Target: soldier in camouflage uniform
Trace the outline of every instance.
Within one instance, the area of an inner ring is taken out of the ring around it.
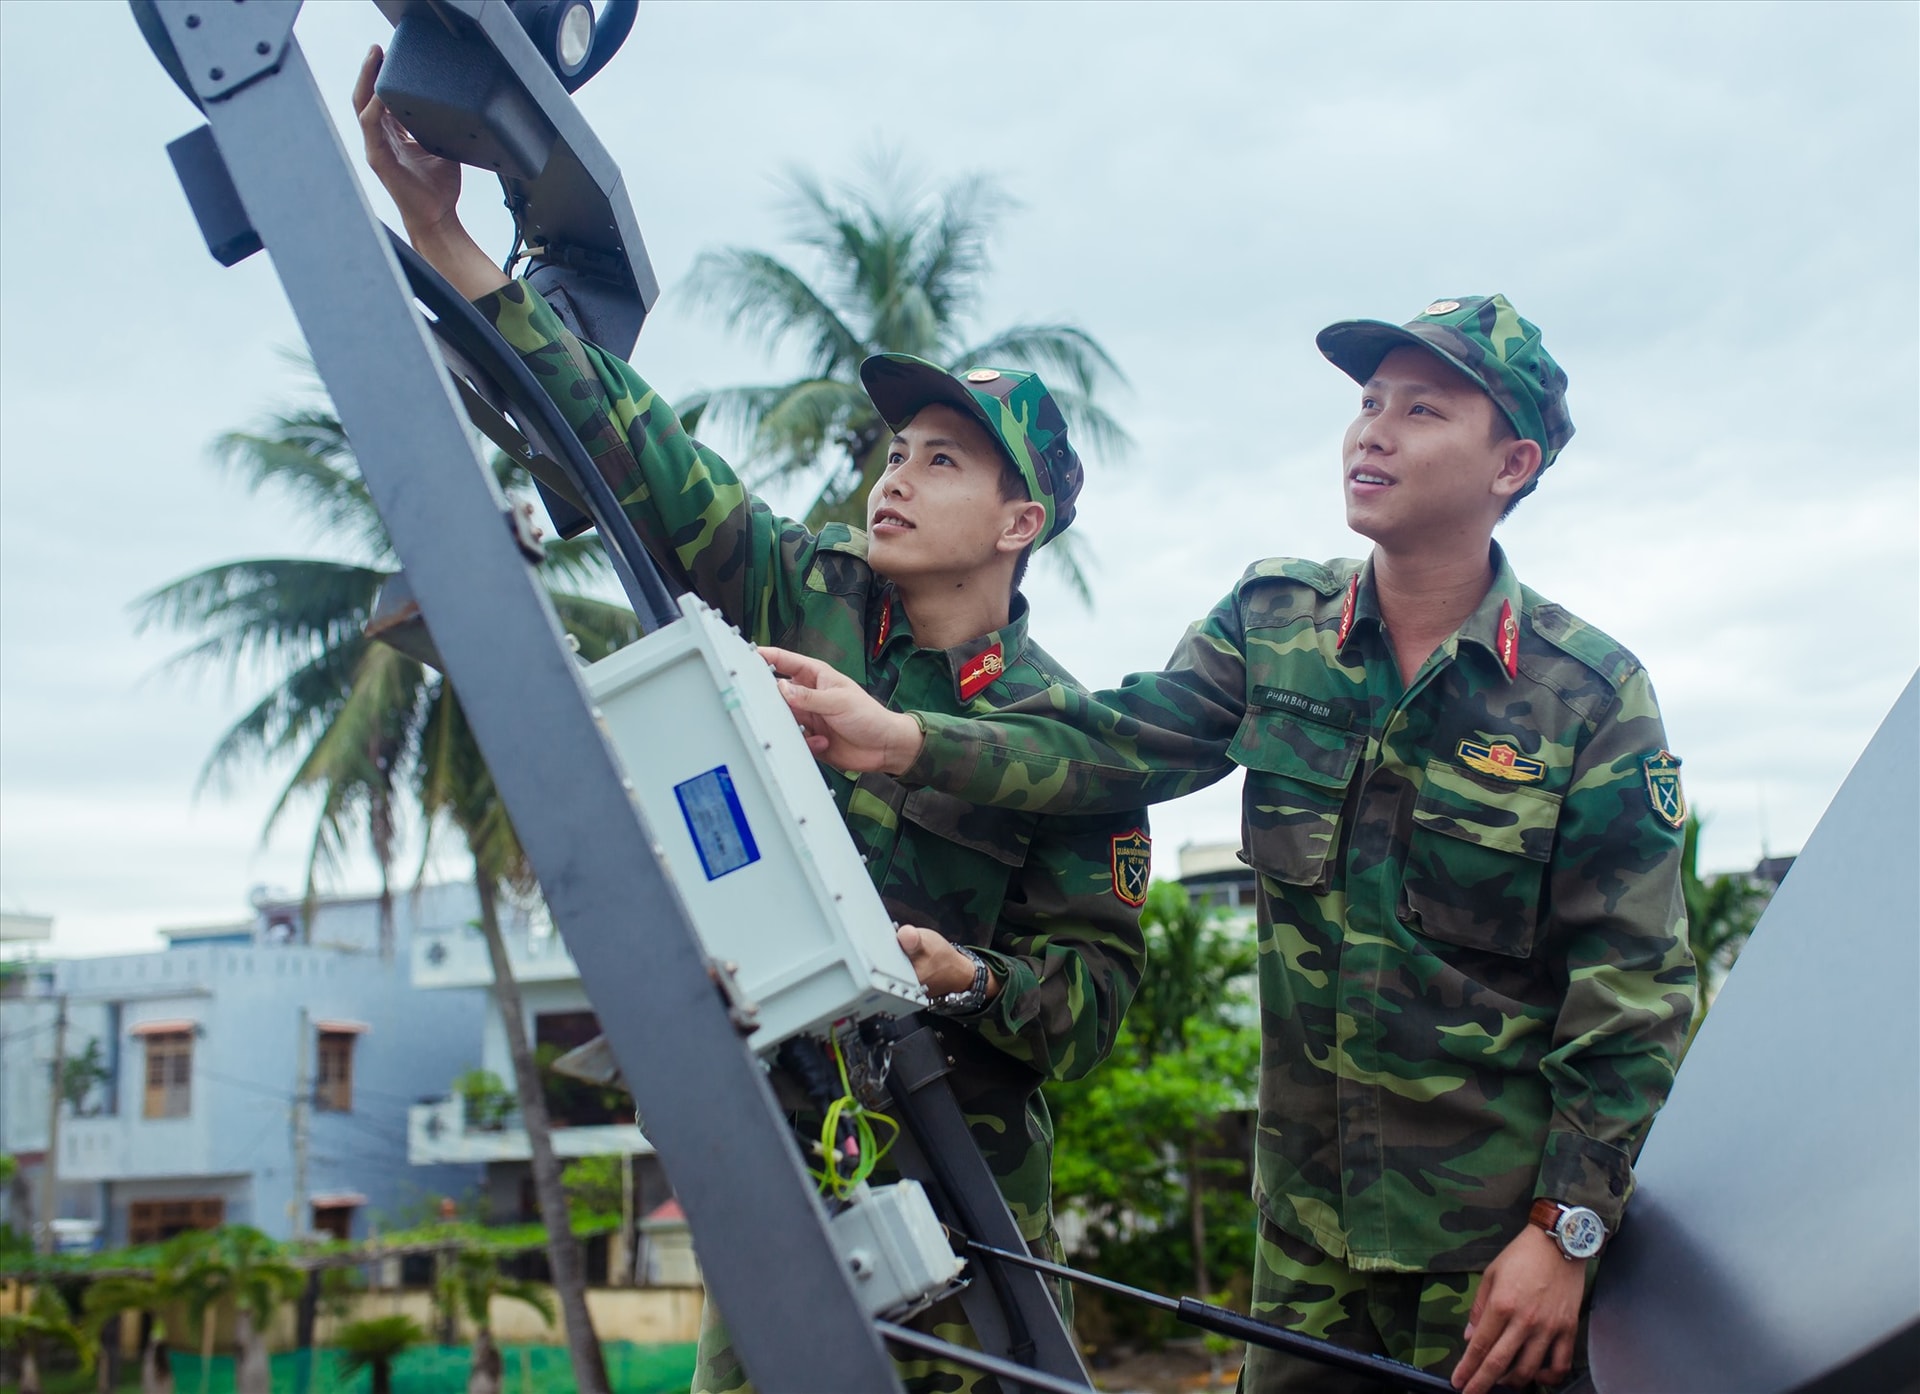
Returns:
[[[1318,336],[1323,353],[1363,386],[1343,460],[1348,523],[1376,544],[1368,561],[1259,561],[1179,645],[1166,669],[1091,695],[1059,689],[984,719],[879,714],[828,675],[789,662],[789,699],[825,758],[1002,807],[1078,811],[1172,798],[1243,768],[1243,854],[1257,872],[1263,1054],[1257,1148],[1255,1314],[1312,1335],[1441,1371],[1467,1389],[1564,1377],[1573,1362],[1589,1250],[1618,1224],[1632,1188],[1631,1160],[1669,1086],[1695,998],[1679,877],[1684,802],[1647,673],[1617,642],[1521,585],[1490,534],[1571,436],[1562,372],[1503,296],[1439,300],[1409,324],[1337,323]],[[1355,1377],[1256,1349],[1242,1377],[1254,1392],[1375,1388]]]
[[[776,514],[743,487],[726,462],[684,433],[674,411],[622,360],[574,337],[530,285],[508,281],[457,223],[459,168],[423,152],[372,97],[379,53],[370,54],[355,94],[371,165],[394,196],[416,248],[486,315],[561,407],[661,567],[759,644],[778,642],[815,657],[895,707],[971,716],[1076,684],[1027,634],[1027,603],[1016,587],[1029,554],[1071,524],[1083,473],[1057,404],[1037,374],[979,366],[957,377],[905,354],[868,358],[860,373],[876,409],[894,432],[887,467],[869,499],[867,531],[832,523],[817,534]],[[1049,1196],[1053,1128],[1040,1085],[1080,1077],[1106,1057],[1143,970],[1144,944],[1138,921],[1151,862],[1146,816],[1139,806],[1090,815],[1048,815],[978,806],[877,773],[855,776],[822,770],[933,1004],[934,1026],[955,1066],[949,1081],[1025,1240],[1044,1257],[1061,1258]],[[696,1391],[745,1390],[747,1378],[711,1308],[702,1331]],[[899,1365],[910,1391],[992,1389],[995,1382],[955,1366],[917,1359]],[[956,1298],[914,1319],[918,1328],[973,1345]]]

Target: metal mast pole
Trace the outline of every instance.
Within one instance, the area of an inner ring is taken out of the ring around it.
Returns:
[[[755,1385],[768,1394],[899,1389],[891,1362],[863,1308],[766,1078],[729,1015],[681,901],[595,718],[553,609],[509,527],[506,503],[474,449],[463,410],[293,35],[294,5],[152,0],[161,62],[175,61],[204,113],[242,214],[272,259],[482,752],[701,1245],[705,1277]]]

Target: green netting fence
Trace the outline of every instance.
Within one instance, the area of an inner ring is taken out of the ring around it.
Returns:
[[[659,1345],[607,1342],[602,1345],[613,1394],[683,1394],[690,1387],[697,1348],[691,1343]],[[470,1347],[429,1345],[409,1348],[393,1364],[393,1394],[464,1394],[471,1357]],[[566,1349],[559,1346],[507,1346],[503,1348],[503,1394],[577,1394]],[[303,1351],[272,1356],[272,1383],[276,1394],[369,1394],[370,1374],[363,1372],[349,1379],[335,1376],[336,1353],[323,1350],[315,1357]],[[201,1394],[202,1369],[199,1355],[174,1351],[172,1364],[177,1394]],[[235,1394],[234,1360],[216,1355],[206,1373],[208,1394]],[[138,1365],[129,1361],[125,1388],[138,1389]],[[85,1377],[84,1388],[94,1388],[92,1377]]]

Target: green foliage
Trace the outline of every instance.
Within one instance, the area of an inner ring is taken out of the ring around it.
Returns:
[[[1688,919],[1688,939],[1695,958],[1701,989],[1701,1009],[1696,1015],[1696,1028],[1708,1002],[1732,967],[1770,899],[1770,890],[1745,873],[1721,873],[1703,879],[1697,872],[1698,839],[1704,820],[1700,815],[1688,813],[1683,836],[1682,888]]]
[[[1259,1056],[1250,982],[1255,950],[1243,928],[1191,903],[1178,884],[1155,882],[1142,916],[1149,954],[1147,972],[1107,1064],[1081,1080],[1048,1086],[1047,1095],[1056,1123],[1055,1204],[1084,1218],[1086,1236],[1077,1256],[1104,1275],[1158,1292],[1209,1291],[1241,1282],[1250,1270],[1253,1215],[1247,1176],[1250,1141],[1240,1123],[1253,1107]],[[1143,1308],[1115,1311],[1127,1334],[1157,1338],[1168,1334],[1166,1323]]]
[[[488,1131],[501,1129],[517,1108],[517,1097],[493,1071],[476,1067],[464,1072],[456,1078],[453,1087],[455,1093],[462,1101],[467,1125],[471,1128]]]
[[[88,1104],[94,1091],[109,1083],[111,1075],[104,1057],[101,1041],[96,1038],[88,1041],[85,1049],[64,1061],[61,1074],[61,1098],[76,1116],[89,1116],[99,1111],[99,1103]]]
[[[266,1330],[280,1305],[298,1297],[304,1285],[304,1272],[287,1259],[285,1249],[256,1228],[240,1225],[227,1225],[194,1237],[200,1241],[184,1250],[184,1262],[179,1266],[177,1283],[193,1319],[198,1323],[213,1306],[228,1300],[248,1315],[257,1330]]]
[[[0,1187],[9,1184],[17,1173],[19,1165],[17,1157],[10,1154],[0,1153]]]
[[[85,1370],[91,1370],[93,1363],[93,1345],[63,1298],[52,1284],[43,1283],[35,1286],[24,1310],[15,1312],[0,1311],[0,1351],[40,1352],[52,1347],[62,1347],[70,1351]]]
[[[393,1362],[407,1348],[425,1341],[428,1335],[414,1319],[404,1313],[349,1322],[340,1327],[333,1339],[335,1358],[334,1373],[338,1379],[351,1379],[363,1371],[370,1372],[372,1389],[382,1394],[390,1389]]]
[[[520,1302],[534,1309],[550,1327],[557,1317],[552,1291],[543,1285],[506,1276],[501,1270],[498,1253],[482,1247],[460,1248],[445,1258],[436,1284],[435,1301],[441,1311],[462,1314],[476,1329],[490,1329],[489,1311],[491,1300],[497,1297]]]
[[[623,1171],[632,1164],[626,1155],[602,1154],[579,1158],[569,1163],[563,1171],[562,1181],[568,1196],[570,1216],[576,1221],[588,1217],[620,1217],[624,1201]]]
[[[751,442],[740,472],[751,485],[790,475],[821,480],[806,523],[863,522],[865,498],[884,464],[887,432],[858,383],[858,363],[875,352],[907,352],[954,370],[979,362],[1040,371],[1063,408],[1079,451],[1117,458],[1129,446],[1126,434],[1095,399],[1103,386],[1125,380],[1104,348],[1087,331],[1070,324],[1021,324],[977,338],[968,329],[990,268],[988,241],[1012,201],[990,178],[975,175],[932,188],[885,158],[872,162],[864,182],[827,187],[809,173],[789,177],[791,239],[812,265],[813,275],[768,252],[735,246],[704,252],[694,267],[689,288],[699,302],[770,348],[798,348],[804,362],[801,377],[784,383],[724,389],[683,402],[683,419],[692,430],[704,420],[740,430]],[[1086,598],[1090,597],[1068,535],[1044,549]]]
[[[1162,880],[1150,885],[1140,921],[1146,942],[1148,967],[1126,1017],[1142,1059],[1185,1048],[1188,1028],[1197,1021],[1224,1022],[1236,1015],[1244,1016],[1250,997],[1247,979],[1255,969],[1256,949],[1244,926],[1227,920],[1218,911],[1194,903],[1180,884]]]

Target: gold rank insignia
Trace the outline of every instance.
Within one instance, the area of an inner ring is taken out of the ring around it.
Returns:
[[[963,666],[958,675],[958,691],[961,701],[970,701],[999,678],[1006,669],[1001,645],[996,641],[987,649]]]
[[[1503,601],[1499,622],[1499,631],[1497,639],[1499,658],[1510,679],[1517,677],[1518,668],[1519,628],[1510,601]]]
[[[1358,589],[1360,581],[1360,575],[1357,571],[1350,581],[1343,603],[1336,639],[1336,649],[1343,648],[1352,630],[1356,618]]]
[[[1682,828],[1688,812],[1679,776],[1681,760],[1663,749],[1643,759],[1643,770],[1650,803],[1655,815],[1672,828]]]
[[[1113,891],[1122,902],[1136,908],[1144,905],[1151,876],[1151,839],[1144,830],[1137,828],[1128,833],[1111,838],[1112,855]]]
[[[1512,782],[1537,782],[1543,779],[1545,768],[1542,763],[1522,756],[1514,746],[1500,742],[1486,744],[1462,739],[1457,748],[1457,753],[1463,764],[1479,773]]]

